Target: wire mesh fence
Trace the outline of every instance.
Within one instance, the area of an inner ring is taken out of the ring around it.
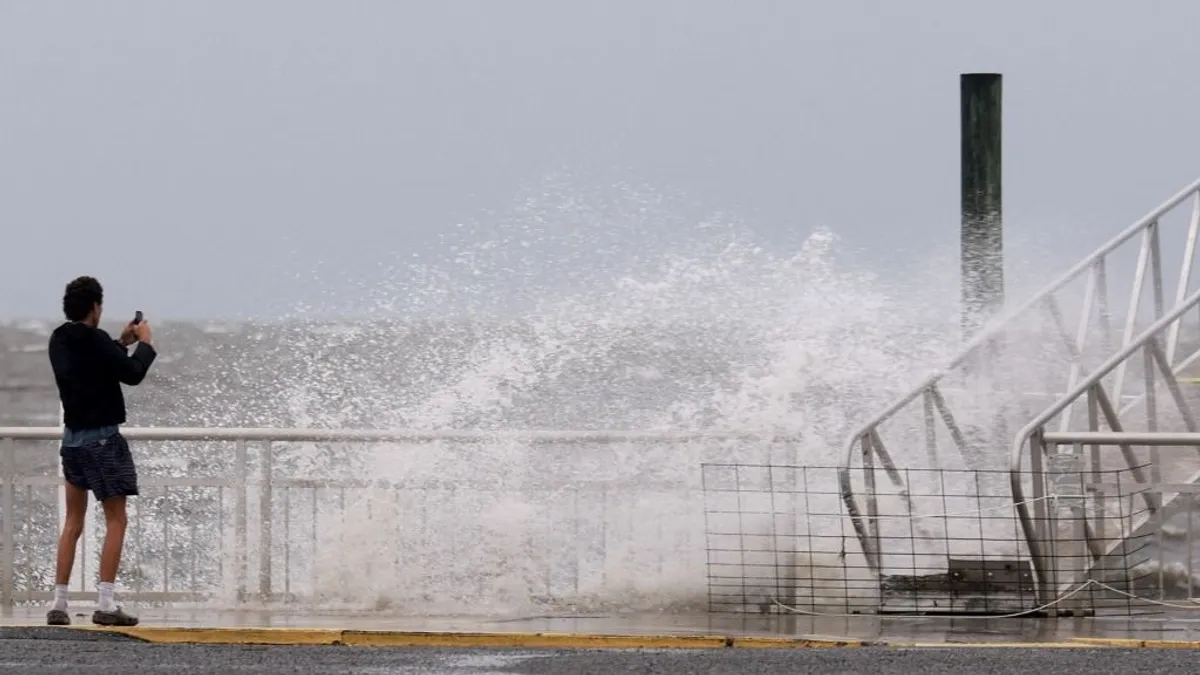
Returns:
[[[1036,533],[1048,544],[1039,561],[1031,557],[1025,533],[1014,511],[1009,472],[953,469],[903,469],[901,485],[880,481],[863,511],[880,554],[877,565],[871,565],[861,550],[843,503],[837,468],[762,464],[706,464],[702,466],[710,612],[795,613],[838,616],[875,613],[1024,615],[1043,614],[1133,614],[1149,608],[1188,607],[1192,586],[1192,524],[1200,521],[1190,510],[1172,515],[1156,510],[1155,486],[1134,479],[1134,469],[1091,471],[1082,463],[1059,462],[1044,473],[1040,490],[1028,488]],[[861,484],[867,477],[861,469],[850,478]],[[1032,474],[1018,478],[1031,484]]]

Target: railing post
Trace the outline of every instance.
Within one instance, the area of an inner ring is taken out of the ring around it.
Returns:
[[[1186,297],[1190,282],[1197,244],[1197,238],[1200,233],[1200,192],[1191,199],[1193,206],[1183,253],[1183,264],[1181,268],[1174,302],[1174,306],[1181,305]],[[1179,332],[1184,320],[1181,316],[1178,321],[1171,324],[1167,341],[1167,361],[1173,365],[1178,344]]]
[[[272,532],[271,522],[272,516],[272,481],[273,447],[271,441],[265,441],[262,447],[262,480],[260,498],[260,517],[261,523],[259,585],[260,598],[264,601],[269,600],[272,592],[272,577],[271,554]]]
[[[1086,488],[1084,482],[1084,457],[1081,444],[1074,444],[1069,451],[1063,451],[1061,444],[1043,442],[1042,446],[1047,452],[1051,488],[1050,495],[1054,502],[1051,510],[1050,537],[1052,592],[1048,599],[1056,599],[1060,590],[1081,581],[1087,566],[1088,542],[1086,522]],[[1082,599],[1076,598],[1051,610],[1051,615],[1056,616],[1073,608],[1083,609]]]
[[[1037,429],[1028,439],[1034,520],[1032,530],[1032,536],[1029,540],[1030,555],[1038,578],[1038,599],[1040,603],[1046,603],[1053,598],[1054,582],[1050,571],[1047,553],[1051,525],[1046,504],[1046,490],[1044,466],[1044,457],[1045,447],[1042,441],[1042,429]]]
[[[247,536],[247,488],[248,470],[247,443],[246,439],[239,439],[237,443],[235,462],[235,523],[235,582],[237,601],[242,603],[246,597],[248,541]]]
[[[15,444],[12,439],[2,439],[0,443],[0,466],[2,470],[2,481],[3,495],[0,507],[3,515],[2,548],[0,560],[0,607],[10,610],[14,603],[15,590],[14,582],[15,546],[14,523],[16,519],[15,508],[15,479],[16,475]]]
[[[1075,444],[1071,453],[1065,453],[1069,465],[1064,473],[1066,477],[1064,483],[1068,486],[1066,498],[1062,507],[1068,519],[1070,543],[1066,562],[1071,584],[1082,583],[1088,563],[1089,547],[1088,527],[1086,521],[1086,511],[1087,489],[1085,485],[1085,459],[1081,445]],[[1066,608],[1072,609],[1077,617],[1086,607],[1084,594],[1076,594]]]
[[[867,494],[867,531],[871,541],[877,573],[882,574],[882,554],[877,495],[872,434],[866,434],[862,439],[862,450],[864,477]]]
[[[1156,391],[1155,362],[1152,350],[1153,340],[1143,347],[1144,397],[1147,427],[1147,431],[1154,432],[1159,428],[1159,421]],[[1151,479],[1155,486],[1162,483],[1161,468],[1160,447],[1152,445],[1148,447]]]
[[[931,391],[928,387],[922,394],[926,444],[926,455],[929,462],[929,469],[935,469],[939,467],[935,417],[934,416],[934,401]]]
[[[1093,509],[1097,535],[1102,541],[1106,540],[1106,520],[1104,506],[1105,501],[1108,497],[1107,492],[1101,492],[1100,485],[1103,481],[1102,462],[1099,444],[1091,444],[1090,449],[1090,463],[1092,470]],[[1087,403],[1088,425],[1089,431],[1099,431],[1099,404],[1096,393],[1096,387],[1087,389]]]

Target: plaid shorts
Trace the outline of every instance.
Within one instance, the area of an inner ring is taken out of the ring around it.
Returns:
[[[93,492],[97,500],[102,502],[115,496],[135,496],[139,494],[137,472],[127,440],[119,432],[102,440],[89,442],[79,447],[60,447],[60,453],[64,478],[73,486]]]

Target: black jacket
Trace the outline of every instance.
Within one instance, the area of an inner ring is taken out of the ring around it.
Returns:
[[[142,381],[156,357],[156,351],[149,345],[139,342],[132,356],[103,330],[80,323],[68,322],[58,327],[50,336],[48,352],[64,412],[64,424],[71,430],[91,429],[123,424],[127,419],[121,384],[136,385]]]

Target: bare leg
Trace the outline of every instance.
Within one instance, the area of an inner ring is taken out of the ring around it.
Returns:
[[[100,563],[100,581],[98,585],[98,605],[92,619],[93,623],[101,625],[124,626],[133,626],[138,624],[138,619],[122,611],[113,598],[114,585],[120,562],[126,528],[126,496],[114,496],[102,501],[106,522],[106,530]]]
[[[127,520],[126,515],[126,496],[114,496],[102,502],[106,521],[106,532],[101,556],[99,576],[101,583],[114,583],[117,573],[122,552]]]
[[[56,585],[69,585],[72,568],[74,564],[78,541],[83,531],[88,499],[88,491],[66,483],[66,517],[63,529],[58,544],[56,575]]]

